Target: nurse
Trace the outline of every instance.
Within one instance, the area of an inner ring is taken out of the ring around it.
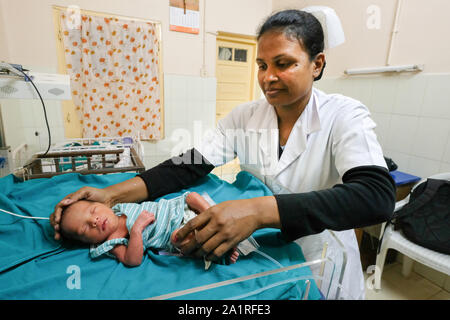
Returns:
[[[297,10],[285,10],[272,15],[262,25],[258,33],[257,63],[258,67],[258,82],[266,98],[235,107],[218,125],[215,131],[206,136],[201,144],[179,156],[168,160],[127,181],[102,189],[85,187],[63,199],[55,208],[50,220],[55,228],[55,238],[59,238],[59,221],[62,208],[76,200],[84,198],[101,202],[111,206],[120,202],[135,202],[154,199],[192,184],[209,173],[212,169],[238,157],[242,168],[259,178],[273,191],[274,196],[223,202],[201,213],[177,233],[177,240],[183,253],[216,260],[256,230],[267,227],[279,228],[284,239],[300,243],[307,260],[320,258],[324,242],[328,242],[330,255],[338,260],[339,241],[344,245],[348,257],[342,284],[349,298],[364,299],[364,280],[356,238],[353,229],[381,223],[391,217],[395,202],[395,185],[387,170],[382,150],[374,132],[375,125],[367,108],[359,101],[337,94],[327,94],[313,87],[313,82],[321,78],[325,65],[323,30],[318,20],[311,14]],[[183,241],[193,230],[197,230],[195,239]],[[338,241],[332,238],[328,230],[334,230]]]

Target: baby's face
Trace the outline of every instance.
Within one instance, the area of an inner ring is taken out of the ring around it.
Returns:
[[[75,239],[86,243],[95,244],[103,242],[107,240],[108,236],[117,229],[118,222],[118,218],[114,213],[111,208],[101,203],[81,200],[76,202],[65,209],[63,222],[61,226],[65,232]]]

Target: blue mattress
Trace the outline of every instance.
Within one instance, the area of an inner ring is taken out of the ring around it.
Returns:
[[[236,264],[228,265],[213,264],[207,272],[201,259],[163,255],[148,250],[141,265],[134,268],[127,267],[115,260],[107,257],[91,260],[87,246],[61,244],[53,239],[53,230],[48,220],[35,220],[19,218],[0,212],[0,299],[143,299],[279,268],[274,262],[257,253],[252,253],[247,256],[239,258]],[[83,175],[71,173],[47,179],[37,179],[23,182],[11,175],[0,179],[0,208],[22,215],[48,217],[59,200],[69,193],[87,185],[100,188],[123,181],[136,175],[131,173],[123,173],[104,175]],[[231,298],[254,299],[301,299],[305,289],[305,281],[290,282],[289,279],[310,277],[311,273],[308,267],[307,267],[178,297],[175,299],[224,299]],[[270,191],[262,182],[245,172],[241,172],[234,183],[230,184],[211,174],[188,189],[200,193],[207,192],[216,203],[233,199],[240,199],[271,195]],[[271,229],[262,229],[252,235],[261,246],[260,251],[269,255],[284,266],[288,266],[305,262],[301,249],[294,243],[286,243],[281,239],[279,230]],[[313,281],[307,298],[312,299],[320,299],[321,295]],[[163,198],[174,197],[187,190],[168,195]]]

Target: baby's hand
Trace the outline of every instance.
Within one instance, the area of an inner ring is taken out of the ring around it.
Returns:
[[[139,216],[136,221],[133,227],[140,228],[138,229],[142,232],[145,227],[152,223],[156,220],[154,214],[144,210]]]

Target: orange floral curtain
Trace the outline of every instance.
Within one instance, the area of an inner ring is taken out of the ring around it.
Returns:
[[[64,12],[60,13],[62,35],[65,52],[66,67],[71,79],[72,98],[79,116],[83,131],[83,137],[90,138],[128,136],[139,136],[144,140],[156,140],[162,138],[162,112],[159,64],[159,41],[156,24],[148,22],[127,20],[114,17],[105,17],[81,14],[79,24],[75,27],[70,17]]]

